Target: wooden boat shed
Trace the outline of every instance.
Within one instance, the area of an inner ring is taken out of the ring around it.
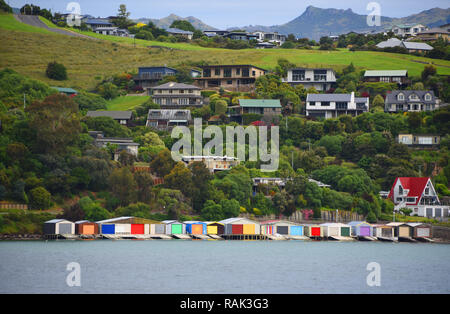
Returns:
[[[99,234],[99,228],[97,223],[88,221],[89,220],[81,220],[83,221],[79,221],[75,222],[75,234],[80,235],[94,235]]]
[[[304,236],[304,230],[303,226],[297,224],[289,221],[281,220],[270,220],[268,221],[264,221],[260,223],[261,227],[261,234],[270,235],[278,234],[281,235]]]
[[[323,229],[320,225],[316,224],[307,224],[309,225],[304,225],[304,235],[305,235],[312,238],[322,238],[323,236]]]
[[[411,230],[411,226],[403,222],[392,222],[387,224],[387,226],[389,226],[393,227],[394,233],[394,237],[397,238],[410,238],[412,237]]]
[[[210,235],[223,235],[225,232],[225,225],[219,222],[206,222],[207,226],[207,234]]]
[[[329,237],[350,237],[351,235],[351,227],[352,226],[341,223],[324,223],[320,225],[322,228],[323,236],[328,238]]]
[[[198,235],[203,234],[207,234],[207,225],[205,222],[197,221],[185,221],[183,222],[186,226],[186,233],[189,234],[194,234]]]
[[[259,235],[261,228],[259,223],[255,221],[245,218],[237,217],[235,218],[231,218],[220,221],[224,226],[225,235]]]
[[[381,224],[374,224],[373,227],[373,236],[379,238],[391,239],[394,238],[394,227],[392,226]]]
[[[71,234],[75,234],[75,225],[73,222],[63,219],[54,219],[48,221],[44,223],[43,227],[43,231],[45,235],[58,235]]]
[[[412,229],[410,230],[413,238],[431,238],[432,236],[432,229],[431,225],[422,223],[407,223]]]

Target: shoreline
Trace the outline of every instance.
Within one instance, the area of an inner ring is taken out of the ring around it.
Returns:
[[[48,239],[43,236],[45,235],[36,234],[14,235],[10,235],[4,234],[0,236],[0,242],[5,241],[57,241],[55,240],[82,241],[87,240],[91,241],[102,240],[108,240],[106,239],[101,239],[97,238],[93,239],[85,239],[81,238],[73,239]],[[428,242],[431,244],[450,244],[450,240],[446,239],[438,238],[432,238],[433,242]],[[323,239],[318,241],[341,242],[348,242],[346,241],[336,241]],[[361,241],[355,240],[355,242],[364,242],[366,241]],[[384,242],[379,240],[374,241],[375,242]],[[428,243],[426,242],[422,242],[420,241],[416,243]],[[244,240],[232,240],[235,241],[246,241]],[[269,240],[258,240],[261,241],[271,241]],[[134,239],[137,240],[145,240],[143,239]],[[301,240],[304,241],[312,241],[310,240]],[[197,241],[199,239],[191,239]],[[291,241],[287,239],[283,241]],[[401,243],[403,242],[394,242],[397,243]],[[170,240],[176,240],[175,238]],[[273,242],[278,242],[277,240]],[[404,242],[405,244],[409,242]]]

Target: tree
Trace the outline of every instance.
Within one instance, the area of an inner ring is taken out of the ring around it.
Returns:
[[[136,183],[133,176],[132,172],[126,167],[116,169],[113,171],[108,179],[109,186],[113,194],[119,199],[122,206],[126,206],[135,200],[136,194]]]
[[[187,168],[183,162],[178,162],[173,168],[169,174],[164,177],[165,185],[169,188],[179,190],[186,196],[191,196],[193,184],[192,179],[192,175],[191,171]]]
[[[52,203],[51,200],[51,194],[43,187],[36,187],[29,192],[29,197],[30,205],[32,209],[39,209],[44,210],[50,208]]]
[[[114,22],[119,28],[126,28],[130,25],[130,21],[128,19],[129,15],[130,17],[130,12],[127,12],[127,9],[125,4],[120,4],[117,16]]]
[[[201,211],[202,218],[207,221],[218,221],[224,219],[224,216],[222,211],[222,207],[220,204],[216,204],[213,200],[208,200],[205,204]]]
[[[77,140],[81,129],[78,107],[71,98],[63,94],[55,94],[47,97],[43,102],[35,102],[25,110],[30,114],[30,125],[36,132],[38,145],[37,150],[48,153],[55,154],[66,151],[66,146]]]
[[[137,200],[140,202],[148,203],[149,202],[151,198],[151,194],[153,183],[153,178],[151,174],[149,172],[145,171],[138,171],[134,173],[134,177],[137,185]]]
[[[375,107],[384,107],[385,102],[383,97],[379,94],[378,95],[377,94],[372,102],[372,108]]]
[[[67,80],[67,72],[66,67],[62,64],[60,64],[55,61],[56,62],[50,62],[47,67],[46,74],[47,77],[51,79],[56,80],[62,81],[63,80]]]
[[[193,204],[193,208],[196,210],[200,210],[205,202],[210,198],[210,182],[213,178],[213,176],[209,170],[203,162],[195,162],[189,165],[189,170],[190,168],[192,174],[193,190],[192,194]]]
[[[218,115],[225,114],[227,111],[227,106],[228,108],[226,101],[222,100],[217,100],[215,103],[215,114]]]
[[[0,11],[2,11],[8,13],[12,13],[13,11],[11,7],[6,3],[5,2],[4,0],[0,0]]]
[[[175,162],[172,157],[171,152],[167,149],[163,149],[165,150],[160,151],[156,157],[154,158],[150,164],[152,171],[156,173],[159,177],[163,177],[169,174],[174,166]]]
[[[436,74],[437,72],[436,68],[432,65],[426,65],[424,68],[424,69],[421,74],[422,81],[424,82],[431,76],[437,75]]]
[[[195,32],[196,30],[194,26],[188,21],[184,20],[176,20],[171,23],[170,28],[175,28],[187,31]]]
[[[117,86],[110,82],[100,84],[97,88],[97,90],[100,95],[107,100],[110,100],[116,98],[120,95],[119,90]]]

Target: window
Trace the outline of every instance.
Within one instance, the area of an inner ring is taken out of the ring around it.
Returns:
[[[337,102],[336,105],[336,109],[346,110],[348,107],[348,103],[346,102]]]
[[[380,77],[380,82],[390,82],[390,77]]]
[[[398,100],[401,101],[402,101],[406,98],[404,98],[404,94],[399,94],[398,96]]]
[[[190,94],[193,94],[193,90],[188,90],[189,95]]]
[[[425,96],[425,100],[427,101],[431,101],[432,98],[430,94],[426,94]]]
[[[184,94],[185,91],[184,90],[180,90],[180,94]]]
[[[227,80],[227,85],[232,85],[232,80]]]
[[[231,69],[224,69],[224,77],[230,77],[232,76],[232,72]]]
[[[399,189],[399,195],[403,195],[403,190],[402,186],[399,186],[398,191]]]
[[[316,104],[316,102],[310,102],[310,106],[315,106]]]
[[[215,69],[215,76],[220,76],[220,69]]]
[[[426,188],[425,191],[425,195],[429,195],[429,188]]]
[[[255,76],[256,75],[256,71],[252,71],[252,76]]]
[[[419,100],[419,97],[415,94],[411,94],[413,95],[410,95],[409,99],[412,100]]]
[[[240,75],[241,71],[240,67],[239,69],[238,67],[236,70],[236,75]]]
[[[321,106],[330,106],[330,102],[321,102]]]
[[[412,203],[416,201],[416,198],[407,198],[407,202],[410,203]]]
[[[305,70],[293,70],[292,73],[292,80],[295,81],[304,81],[305,79]]]
[[[326,81],[327,79],[327,70],[314,70],[314,80],[317,81]]]
[[[211,77],[211,69],[204,69],[203,73],[203,77]]]
[[[248,68],[244,68],[242,71],[242,76],[247,77],[249,77],[249,69]]]

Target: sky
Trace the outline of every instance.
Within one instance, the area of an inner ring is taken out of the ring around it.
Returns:
[[[120,4],[125,4],[133,19],[138,18],[163,18],[172,13],[182,17],[194,16],[209,25],[218,28],[252,25],[263,25],[267,26],[284,24],[301,15],[309,5],[321,8],[351,9],[358,14],[369,14],[367,4],[375,0],[311,0],[306,1],[300,0],[177,0],[76,0],[80,5],[82,14],[105,17],[115,15],[118,10]],[[382,16],[393,17],[403,17],[436,7],[449,8],[449,0],[376,0],[380,4]],[[67,5],[74,0],[6,0],[11,6],[20,8],[27,3],[32,3],[43,8],[52,9],[52,12],[69,13],[66,9]]]

